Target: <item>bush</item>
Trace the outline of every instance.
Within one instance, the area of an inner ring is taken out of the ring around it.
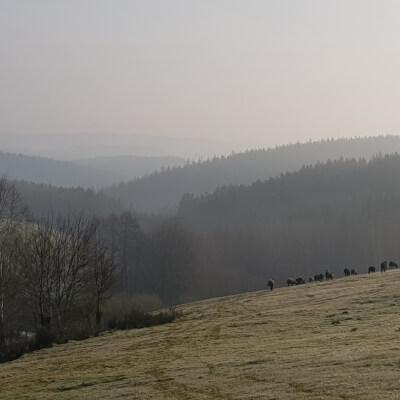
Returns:
[[[2,363],[14,360],[22,356],[23,354],[42,349],[51,347],[55,343],[65,343],[69,340],[84,340],[90,337],[90,330],[86,328],[75,329],[70,336],[63,338],[57,338],[49,328],[45,327],[40,327],[37,331],[35,335],[29,338],[19,339],[15,338],[12,342],[7,345],[0,346],[0,363]]]
[[[105,308],[104,313],[104,317],[106,321],[107,321],[115,317],[118,319],[124,318],[133,309],[143,312],[150,312],[154,311],[159,310],[165,307],[165,306],[162,302],[158,296],[151,294],[136,294],[132,295],[124,294],[117,294],[108,302]]]
[[[35,339],[35,343],[36,349],[39,349],[51,347],[56,340],[55,336],[51,330],[45,327],[40,327],[37,331]]]
[[[127,317],[118,319],[119,318],[114,317],[109,320],[107,325],[109,330],[116,330],[137,329],[149,327],[168,323],[172,322],[177,318],[181,316],[181,313],[176,311],[173,307],[167,311],[162,311],[155,313],[145,313],[136,309],[132,309],[130,313],[125,316]]]
[[[24,354],[30,351],[30,349],[25,340],[23,341],[19,341],[13,342],[6,346],[2,346],[0,349],[0,363],[2,363],[10,361],[17,359],[23,355]]]
[[[80,328],[75,330],[71,332],[69,339],[77,341],[84,340],[85,340],[91,337],[93,333],[91,329],[88,327],[82,327]]]
[[[165,306],[161,300],[157,295],[151,294],[146,294],[138,293],[140,294],[135,294],[131,296],[130,300],[132,305],[134,305],[134,308],[138,310],[139,311],[146,312],[150,312],[154,311],[159,310],[165,307]]]
[[[171,307],[168,311],[151,312],[145,312],[140,309],[133,307],[132,302],[133,298],[139,298],[134,296],[128,298],[129,302],[123,301],[120,295],[112,305],[113,314],[108,308],[108,316],[106,325],[109,331],[117,330],[136,329],[144,328],[173,322],[177,318],[181,317],[182,313]],[[71,339],[74,340],[84,340],[93,335],[90,326],[74,325],[72,324],[66,336],[61,338],[56,336],[50,328],[41,326],[34,335],[28,339],[28,336],[22,340],[20,336],[15,336],[14,341],[7,345],[0,346],[0,363],[11,361],[16,359],[27,353],[44,348],[50,347],[55,343],[64,343]],[[142,308],[152,308],[156,305],[160,305],[159,299],[154,296],[140,295]]]

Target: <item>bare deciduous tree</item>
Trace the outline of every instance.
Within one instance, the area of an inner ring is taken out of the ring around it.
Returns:
[[[23,279],[24,295],[33,302],[40,317],[40,323],[53,329],[57,336],[61,339],[67,336],[71,325],[77,322],[76,313],[77,307],[87,299],[88,287],[94,292],[99,314],[106,293],[111,284],[113,271],[112,262],[106,255],[105,250],[100,248],[100,244],[96,238],[97,225],[94,219],[81,214],[58,217],[50,214],[27,227],[20,256],[21,266],[21,275]]]
[[[0,177],[0,346],[7,343],[7,315],[12,303],[16,296],[18,283],[15,257],[16,255],[15,250],[16,248],[15,243],[18,239],[18,231],[20,227],[18,221],[27,214],[26,209],[22,207],[19,194],[14,184],[8,180],[6,176],[4,175]]]
[[[104,303],[111,295],[111,290],[114,286],[116,281],[115,276],[115,265],[113,262],[112,254],[109,254],[107,247],[98,241],[93,259],[89,266],[86,284],[87,291],[90,308],[93,312],[95,321],[95,329],[96,333],[99,333],[101,327]]]

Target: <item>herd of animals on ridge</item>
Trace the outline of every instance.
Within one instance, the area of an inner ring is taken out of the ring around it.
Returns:
[[[321,282],[324,280],[324,276],[327,281],[333,279],[334,274],[326,270],[324,274],[322,273],[314,275],[314,277],[309,277],[308,282]],[[393,261],[388,262],[384,260],[380,265],[381,272],[386,272],[387,269],[391,269],[398,268],[398,264]],[[305,284],[307,282],[301,277],[295,279],[291,278],[287,279],[287,286],[292,286],[301,284]],[[357,275],[357,271],[355,269],[351,269],[345,268],[344,273],[345,277],[353,275]],[[267,284],[267,289],[273,290],[274,284],[274,280],[270,279]],[[368,267],[368,274],[376,272],[376,268],[373,266]]]

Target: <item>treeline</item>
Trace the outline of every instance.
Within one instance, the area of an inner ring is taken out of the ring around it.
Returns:
[[[253,150],[224,157],[217,157],[203,161],[193,162],[181,167],[169,168],[129,182],[118,184],[104,190],[105,195],[121,200],[126,206],[131,207],[138,212],[154,212],[165,211],[174,213],[183,194],[188,193],[199,195],[205,193],[211,193],[223,185],[249,185],[258,180],[263,180],[277,176],[282,173],[299,170],[303,165],[312,165],[316,163],[343,158],[358,158],[363,157],[368,160],[373,156],[380,153],[385,154],[397,151],[400,152],[400,137],[394,136],[380,136],[376,137],[330,140],[325,140],[317,142],[299,143],[268,149]]]
[[[16,181],[14,184],[20,195],[22,202],[28,205],[31,213],[36,216],[40,216],[44,213],[50,211],[56,214],[66,215],[70,213],[78,213],[82,211],[88,214],[100,216],[105,216],[114,212],[119,213],[125,210],[126,208],[121,201],[114,198],[107,197],[101,192],[97,192],[93,189],[86,189],[81,187],[73,188],[68,188],[46,184],[40,184],[24,181]]]

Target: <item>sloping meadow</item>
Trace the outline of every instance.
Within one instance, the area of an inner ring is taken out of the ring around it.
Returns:
[[[170,324],[146,329],[108,333],[90,340],[59,345],[24,356],[20,359],[0,366],[0,399],[101,399],[118,398],[141,399],[277,399],[398,399],[400,392],[400,271],[394,270],[382,274],[360,275],[330,281],[214,299],[180,306],[183,317]]]

